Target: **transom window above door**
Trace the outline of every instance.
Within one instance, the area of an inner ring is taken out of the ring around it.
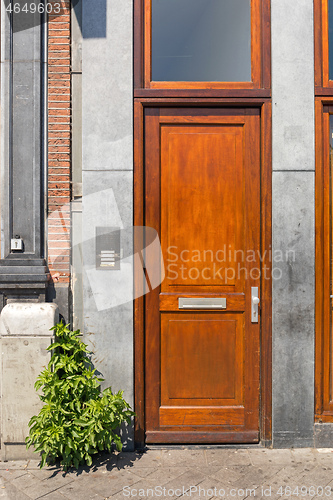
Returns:
[[[142,0],[144,19],[142,31],[144,64],[143,65],[144,73],[143,84],[144,88],[180,89],[253,88],[263,88],[263,72],[263,55],[268,48],[264,46],[269,40],[264,41],[263,18],[267,11],[262,7],[268,3],[264,0]]]
[[[153,81],[178,81],[247,82],[251,81],[251,0],[152,0],[151,22],[152,28],[151,47],[152,45],[151,72]]]

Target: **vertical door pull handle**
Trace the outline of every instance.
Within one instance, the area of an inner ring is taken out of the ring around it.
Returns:
[[[258,294],[259,292],[258,287],[252,287],[251,290],[251,322],[254,323],[258,323],[259,319],[259,307],[260,300]]]

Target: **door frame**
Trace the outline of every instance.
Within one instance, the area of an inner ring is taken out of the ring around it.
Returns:
[[[315,206],[316,212],[315,216],[316,230],[315,246],[316,250],[315,279],[315,397],[315,412],[314,419],[315,423],[333,423],[333,410],[330,393],[330,381],[332,377],[331,344],[330,310],[331,306],[330,296],[330,268],[331,264],[330,259],[331,250],[330,245],[331,238],[324,237],[330,232],[331,207],[330,170],[330,157],[329,117],[333,115],[333,97],[315,97],[316,166],[315,171],[315,185],[316,201]]]
[[[214,98],[206,99],[186,98],[156,99],[134,99],[134,226],[144,226],[144,220],[144,111],[145,107],[233,107],[253,107],[260,108],[261,122],[261,163],[260,167],[261,191],[261,246],[262,266],[271,269],[272,262],[270,262],[272,238],[272,204],[271,109],[271,103],[270,99],[253,98],[249,99],[224,99]],[[272,440],[272,280],[270,272],[268,279],[262,279],[261,286],[261,341],[260,364],[260,442],[268,446]],[[136,415],[135,420],[135,446],[139,448],[145,446],[145,325],[144,320],[145,298],[143,294],[143,279],[142,268],[134,268],[134,296],[139,298],[134,299],[134,407]],[[134,254],[141,249],[134,240]]]
[[[152,89],[149,72],[150,66],[149,60],[150,56],[150,37],[149,16],[147,17],[147,0],[134,0],[133,6],[134,24],[134,97],[138,98],[155,97],[174,97],[178,96],[187,97],[252,97],[271,97],[271,38],[270,29],[271,9],[270,0],[252,0],[253,7],[251,17],[252,40],[253,48],[251,52],[252,78],[251,82],[208,82],[200,82],[200,84],[189,85],[175,87],[165,82],[156,82]]]

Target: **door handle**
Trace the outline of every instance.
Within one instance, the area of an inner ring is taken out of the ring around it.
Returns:
[[[258,287],[252,287],[251,290],[251,322],[254,323],[258,323],[259,319],[259,306],[260,300],[258,295],[259,291]]]

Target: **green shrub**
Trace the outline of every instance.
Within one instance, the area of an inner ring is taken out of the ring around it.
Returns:
[[[134,414],[124,399],[121,391],[114,395],[109,387],[101,392],[100,382],[104,380],[96,375],[91,362],[86,356],[89,352],[86,345],[79,340],[80,331],[71,332],[65,324],[59,323],[51,330],[55,330],[56,342],[49,346],[48,350],[53,352],[49,365],[40,374],[35,385],[36,390],[43,389],[40,398],[44,404],[38,415],[33,417],[29,423],[30,430],[29,435],[26,439],[27,448],[33,445],[36,452],[41,453],[41,469],[46,463],[50,464],[59,461],[65,470],[72,465],[76,468],[81,464],[91,465],[93,455],[103,450],[110,450],[114,442],[120,452],[122,448],[121,440],[116,431],[123,422],[129,423],[131,418]]]

